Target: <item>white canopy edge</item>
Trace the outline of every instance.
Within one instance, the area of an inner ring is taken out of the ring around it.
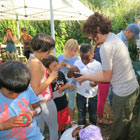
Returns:
[[[20,20],[50,20],[50,0],[0,0],[0,19],[16,19],[18,18]],[[54,20],[86,20],[89,15],[93,14],[93,11],[90,10],[85,6],[78,0],[52,0],[53,10]]]

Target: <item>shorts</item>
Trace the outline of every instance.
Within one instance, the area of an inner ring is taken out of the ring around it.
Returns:
[[[57,116],[58,126],[58,130],[62,130],[62,125],[70,123],[70,119],[69,110],[68,106],[62,110],[57,112]]]

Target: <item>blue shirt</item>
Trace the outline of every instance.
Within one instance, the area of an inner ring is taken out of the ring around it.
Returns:
[[[96,48],[96,50],[94,52],[94,59],[99,62],[101,63],[100,50],[100,48]]]
[[[31,87],[28,87],[27,90],[19,94],[17,98],[13,99],[12,99],[5,97],[1,92],[0,95],[0,122],[3,122],[7,120],[13,116],[17,116],[22,112],[27,111],[25,110],[30,110],[30,104],[35,104],[33,103],[39,102],[39,99],[33,91]],[[33,122],[28,126],[24,127],[18,127],[7,130],[0,131],[0,140],[17,140],[21,139],[36,140],[43,140],[44,137],[43,136],[40,131],[40,130],[37,125],[35,118],[33,118]]]
[[[73,66],[75,61],[79,58],[76,56],[72,57],[74,58],[69,59],[65,58],[63,54],[62,54],[58,56],[58,60],[60,64],[63,60],[64,60],[68,61],[65,63],[67,63],[71,66]],[[68,71],[69,70],[65,67],[61,68],[60,71],[64,73],[65,75]]]
[[[123,32],[125,31],[122,31],[116,35],[124,42],[127,47],[128,47],[128,44],[129,42]]]

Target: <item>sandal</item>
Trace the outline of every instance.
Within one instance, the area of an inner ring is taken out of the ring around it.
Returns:
[[[100,124],[104,124],[107,125],[112,124],[112,120],[105,118],[98,120],[99,125]]]

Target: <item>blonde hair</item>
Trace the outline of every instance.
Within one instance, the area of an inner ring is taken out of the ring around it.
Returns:
[[[78,53],[79,49],[79,46],[77,40],[74,39],[70,39],[66,41],[68,42],[65,43],[64,49],[64,53],[65,53],[67,49],[72,49],[76,48]]]

